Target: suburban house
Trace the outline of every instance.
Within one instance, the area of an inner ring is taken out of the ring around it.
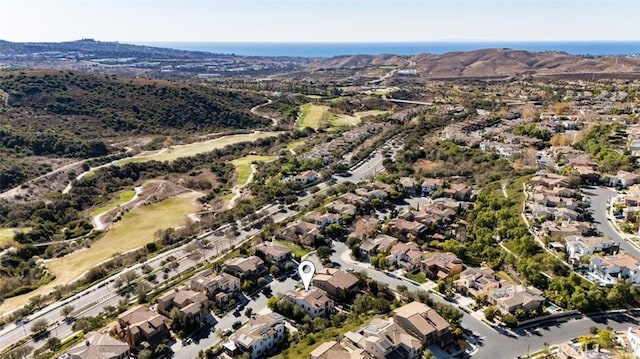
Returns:
[[[588,235],[592,231],[591,227],[588,223],[584,222],[572,221],[564,221],[559,225],[551,221],[545,221],[541,226],[548,236],[553,237],[564,237],[574,235],[579,235],[583,236]]]
[[[508,285],[497,289],[496,289],[489,293],[487,300],[498,308],[503,314],[510,313],[514,313],[516,310],[521,309],[528,311],[536,310],[543,304],[546,299],[542,294],[544,293],[535,287],[525,287],[520,285],[516,286],[512,285]]]
[[[327,292],[331,296],[342,301],[354,298],[358,290],[359,280],[354,276],[342,270],[330,268],[324,268],[317,271],[312,281],[313,285]]]
[[[607,237],[586,237],[573,235],[565,238],[565,244],[567,257],[570,261],[574,261],[578,262],[583,256],[601,252],[613,253],[619,250],[619,244]]]
[[[425,346],[437,344],[443,347],[451,343],[453,339],[448,322],[434,310],[425,304],[420,302],[411,302],[393,311],[393,318],[394,322],[407,332],[419,340]]]
[[[365,356],[363,349],[356,349],[348,348],[340,343],[335,341],[329,341],[323,343],[311,352],[309,356],[310,359],[371,359],[368,355]]]
[[[282,239],[295,243],[310,246],[314,244],[316,239],[318,239],[321,235],[319,227],[315,224],[310,223],[297,220],[288,224],[284,229],[281,235]]]
[[[364,240],[360,246],[360,252],[362,256],[367,257],[374,256],[380,253],[388,253],[392,246],[398,242],[397,238],[388,235],[382,234],[378,234],[375,238],[371,239],[368,238]]]
[[[244,258],[240,257],[229,259],[224,262],[227,271],[237,276],[242,279],[254,280],[263,275],[266,274],[267,270],[265,266],[263,260],[256,256],[252,256]]]
[[[355,193],[360,196],[365,197],[370,200],[376,199],[380,200],[384,200],[385,199],[389,196],[388,192],[382,189],[375,189],[360,188],[356,189]]]
[[[127,343],[117,340],[109,335],[91,331],[84,335],[84,340],[73,347],[65,351],[68,359],[128,359],[130,356],[130,349]]]
[[[311,211],[304,216],[306,220],[317,225],[321,228],[323,228],[330,224],[342,224],[342,218],[339,214],[329,213],[322,214],[317,211]]]
[[[473,189],[465,184],[460,183],[458,184],[450,184],[450,188],[444,189],[444,196],[446,197],[455,199],[461,201],[472,201],[475,199],[475,195]]]
[[[421,270],[429,279],[436,280],[448,278],[462,272],[463,266],[463,262],[455,254],[448,252],[442,253],[432,253],[428,255],[426,259],[422,260],[419,265]]]
[[[316,182],[319,178],[319,173],[313,170],[307,170],[293,177],[293,180],[304,185],[307,185]]]
[[[373,318],[370,323],[365,325],[356,332],[348,332],[344,334],[345,338],[349,340],[354,347],[363,349],[370,356],[376,359],[396,358],[417,359],[422,357],[422,342],[410,334],[404,329],[394,322],[380,318]]]
[[[118,315],[117,320],[117,324],[114,329],[115,332],[119,337],[124,339],[130,347],[154,347],[166,340],[170,337],[168,322],[167,318],[151,310],[145,306],[141,305],[132,308]]]
[[[330,203],[326,206],[328,212],[337,214],[342,215],[355,216],[357,212],[357,207],[352,204],[345,203],[339,200],[337,200]]]
[[[629,327],[626,333],[626,337],[628,342],[627,346],[627,350],[628,350],[632,353],[634,358],[640,358],[640,327]]]
[[[401,177],[399,180],[401,186],[404,193],[408,195],[412,196],[416,194],[416,190],[418,187],[417,181],[414,178],[410,177]]]
[[[437,190],[444,187],[444,181],[441,179],[432,178],[428,178],[423,181],[421,188],[422,188],[422,194],[425,195],[429,196],[431,195]]]
[[[606,284],[611,284],[620,279],[628,279],[634,284],[640,284],[640,261],[626,254],[621,253],[621,254],[605,256],[591,256],[589,268],[591,274],[602,281]]]
[[[624,188],[628,187],[637,183],[640,177],[638,174],[633,173],[625,171],[620,171],[614,176],[609,176],[609,186],[620,186]]]
[[[266,263],[271,264],[281,265],[289,261],[292,257],[292,250],[286,246],[278,244],[274,242],[264,242],[255,246],[255,251],[257,255],[263,259]]]
[[[394,229],[402,234],[415,238],[416,238],[424,234],[428,230],[427,226],[419,222],[414,221],[410,221],[400,218],[395,218],[390,222],[390,226]]]
[[[394,265],[400,268],[403,268],[408,271],[414,270],[419,264],[423,258],[424,253],[415,242],[400,242],[392,246],[389,256],[386,257],[387,264]]]
[[[463,292],[465,291],[475,297],[480,296],[488,296],[491,292],[500,287],[500,281],[496,278],[493,270],[488,267],[482,267],[478,268],[474,267],[468,267],[467,269],[460,273],[460,279],[455,282],[456,287]]]
[[[157,312],[169,317],[173,308],[177,308],[179,311],[181,320],[189,323],[204,322],[209,313],[209,299],[202,292],[194,291],[184,287],[180,288],[176,288],[159,297],[157,301]]]
[[[369,203],[369,202],[368,198],[357,195],[353,193],[345,193],[338,197],[339,200],[347,204],[350,204],[355,206],[358,208],[365,208]]]
[[[544,186],[548,188],[559,187],[570,187],[569,179],[567,177],[550,173],[544,171],[540,171],[529,181],[535,186],[539,185]]]
[[[333,300],[329,298],[324,290],[316,287],[310,286],[308,291],[303,289],[299,291],[289,290],[285,295],[285,297],[290,299],[296,305],[300,307],[313,318],[318,317],[325,317],[332,313],[334,308],[334,304]]]
[[[241,283],[240,279],[230,274],[222,272],[220,273],[216,273],[209,271],[196,275],[190,279],[190,288],[195,291],[205,292],[208,297],[220,304],[227,303],[230,299],[234,297],[241,288]]]
[[[236,331],[223,346],[225,350],[231,355],[242,352],[246,353],[253,359],[266,357],[271,352],[281,343],[286,340],[287,334],[284,322],[284,316],[273,312],[265,315],[260,315],[253,319],[249,319],[248,323],[244,326]]]

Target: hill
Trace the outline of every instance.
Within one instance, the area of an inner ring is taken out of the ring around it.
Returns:
[[[269,121],[250,113],[249,109],[265,100],[250,94],[223,90],[202,85],[162,80],[120,78],[115,76],[52,70],[0,72],[0,95],[6,95],[6,101],[0,104],[2,123],[0,130],[0,189],[7,189],[52,170],[52,159],[65,158],[88,158],[105,155],[113,151],[104,143],[131,136],[144,135],[185,135],[233,129],[261,128],[270,125]]]
[[[502,49],[486,49],[466,52],[452,52],[439,55],[431,54],[422,54],[411,56],[378,55],[374,56],[365,55],[343,56],[316,61],[307,67],[313,69],[360,68],[382,66],[396,66],[400,68],[416,70],[422,78],[445,78],[488,77],[522,75],[540,75],[590,73],[640,73],[640,59],[618,56],[606,56],[598,57],[576,56],[558,52],[542,52],[538,53],[518,50]]]

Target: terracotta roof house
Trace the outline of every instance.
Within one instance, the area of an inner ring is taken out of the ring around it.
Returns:
[[[239,257],[226,260],[224,263],[225,266],[228,271],[242,279],[244,278],[249,279],[256,279],[266,273],[267,271],[263,260],[256,256],[252,256],[245,258]]]
[[[287,336],[284,317],[276,313],[271,313],[264,315],[259,315],[254,319],[250,319],[246,325],[239,329],[229,339],[224,345],[225,349],[232,352],[240,351],[248,354],[250,358],[254,359],[268,357],[269,354],[274,352],[280,343],[284,342]]]
[[[327,292],[331,296],[342,301],[354,298],[358,290],[359,280],[354,276],[342,270],[330,268],[324,268],[318,271],[317,271],[312,281],[313,285]]]
[[[544,186],[548,188],[559,187],[570,187],[569,179],[567,177],[545,172],[546,171],[539,171],[530,181],[534,186],[539,185]]]
[[[418,186],[417,182],[414,178],[410,177],[401,177],[399,180],[401,186],[403,191],[409,195],[415,195],[416,193],[416,189]]]
[[[434,310],[425,304],[418,302],[411,302],[393,311],[393,318],[394,322],[407,332],[419,340],[425,346],[433,344],[437,344],[441,346],[446,346],[453,340],[448,322]]]
[[[422,355],[422,342],[410,334],[397,324],[389,320],[385,320],[381,318],[373,318],[370,323],[365,325],[356,332],[347,332],[344,336],[355,346],[362,349],[373,358],[400,358],[419,359]]]
[[[587,235],[591,232],[591,228],[589,224],[584,222],[570,221],[563,221],[560,226],[551,221],[547,221],[542,223],[541,227],[550,237],[559,236],[563,237],[573,235]]]
[[[607,237],[586,237],[574,235],[565,238],[565,246],[568,260],[579,261],[583,256],[601,252],[611,253],[619,249],[619,244]]]
[[[419,237],[426,233],[428,229],[427,226],[419,222],[413,221],[408,221],[404,219],[400,218],[396,218],[390,222],[390,226],[399,232],[403,234],[408,235],[414,238]]]
[[[614,176],[610,176],[610,181],[609,186],[620,186],[625,188],[637,183],[640,177],[640,175],[633,173],[625,171],[620,171]]]
[[[444,189],[444,196],[455,199],[461,201],[474,201],[475,197],[473,189],[465,184],[450,184],[450,188]]]
[[[317,225],[321,228],[323,228],[330,224],[336,224],[334,223],[342,224],[342,218],[340,215],[332,213],[327,213],[323,214],[317,211],[312,211],[305,214],[304,218],[309,222]]]
[[[463,262],[455,254],[448,252],[442,253],[431,253],[426,255],[427,258],[421,261],[420,264],[421,271],[430,279],[435,280],[443,279],[451,277],[461,272],[463,268]]]
[[[380,253],[388,253],[392,246],[398,242],[397,238],[388,235],[382,234],[378,234],[375,238],[371,239],[365,239],[360,246],[360,253],[365,257],[378,255],[376,254]]]
[[[84,340],[75,346],[65,351],[69,359],[128,359],[130,356],[130,349],[127,343],[118,340],[108,335],[92,331],[85,334]]]
[[[328,204],[326,207],[329,212],[342,215],[347,215],[352,216],[356,215],[357,211],[357,207],[352,204],[345,203],[339,200],[337,200]]]
[[[297,220],[288,224],[280,236],[283,239],[295,243],[310,246],[314,244],[316,239],[318,239],[321,235],[319,227],[315,224],[305,222]]]
[[[226,303],[240,291],[241,287],[241,283],[240,279],[230,274],[222,272],[218,273],[208,271],[195,276],[190,279],[190,287],[192,290],[206,293],[208,297],[222,304]]]
[[[340,343],[335,341],[329,341],[323,343],[311,352],[308,359],[370,359],[369,355],[365,355],[363,349],[354,349],[348,348],[344,346]]]
[[[486,267],[474,268],[476,267],[469,267],[460,274],[460,279],[455,282],[456,287],[460,290],[468,292],[475,297],[481,295],[488,296],[493,291],[501,286],[500,280],[496,279],[494,271],[490,268]]]
[[[272,264],[280,264],[284,263],[288,261],[292,258],[292,250],[286,246],[273,242],[263,242],[255,246],[255,250],[257,255],[261,256],[267,263]]]
[[[202,292],[194,291],[184,287],[171,290],[158,298],[157,305],[157,312],[169,317],[172,309],[174,308],[178,308],[182,320],[190,323],[203,322],[207,316],[209,307],[210,307],[208,298]]]
[[[620,253],[621,254],[606,256],[591,256],[589,268],[591,274],[602,281],[607,284],[611,284],[621,279],[629,279],[634,284],[640,284],[640,261],[626,254]]]
[[[145,306],[139,305],[128,310],[118,315],[117,319],[118,323],[114,329],[118,336],[124,339],[130,347],[154,347],[170,337],[168,322],[167,318],[151,310]]]
[[[300,183],[304,185],[310,184],[317,181],[319,178],[319,173],[313,170],[309,170],[301,173],[293,177],[293,180]]]
[[[369,202],[368,198],[357,195],[353,193],[346,193],[338,197],[338,199],[345,203],[353,205],[357,207],[358,208],[363,208],[367,206]]]
[[[539,289],[532,287],[516,286],[511,285],[498,288],[491,292],[487,298],[488,301],[496,306],[503,314],[512,313],[519,309],[523,309],[529,311],[537,309],[543,304],[546,299]]]
[[[325,317],[332,313],[334,308],[334,303],[332,299],[328,297],[325,291],[317,287],[311,286],[308,291],[303,289],[299,291],[289,290],[284,296],[288,298],[295,304],[300,307],[313,318],[318,317]]]
[[[390,251],[390,255],[386,259],[388,264],[395,265],[408,271],[414,270],[419,264],[423,258],[424,253],[415,242],[400,242],[394,245],[393,245]]]
[[[441,179],[432,178],[428,178],[423,181],[421,188],[422,188],[422,194],[428,196],[432,195],[435,191],[441,188],[443,188],[445,182]]]

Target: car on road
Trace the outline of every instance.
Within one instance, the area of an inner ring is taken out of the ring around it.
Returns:
[[[226,328],[222,331],[222,335],[225,336],[227,336],[231,334],[233,331],[233,329],[231,328]]]
[[[241,321],[237,320],[239,321],[235,321],[232,325],[233,329],[237,329],[242,325]]]
[[[353,268],[349,268],[345,270],[350,273],[354,273],[357,271]]]

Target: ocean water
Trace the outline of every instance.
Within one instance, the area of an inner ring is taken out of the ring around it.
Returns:
[[[375,43],[275,43],[227,42],[159,42],[137,43],[137,44],[177,49],[249,56],[284,56],[307,57],[331,57],[341,55],[368,54],[369,55],[384,54],[413,55],[421,53],[428,53],[439,54],[456,51],[467,51],[490,48],[505,48],[537,52],[550,51],[558,51],[576,55],[619,55],[640,54],[640,41],[635,42],[419,42]]]

